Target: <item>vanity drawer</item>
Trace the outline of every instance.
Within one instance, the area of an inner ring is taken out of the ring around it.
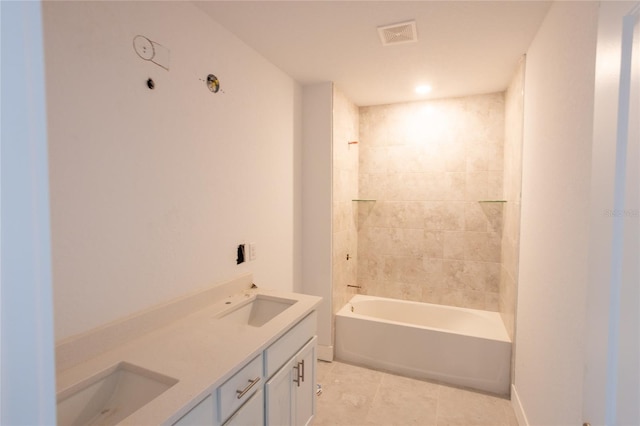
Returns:
[[[263,391],[260,390],[251,397],[223,426],[231,426],[264,425],[264,396]]]
[[[265,377],[268,378],[278,371],[291,357],[294,354],[316,334],[316,313],[314,311],[303,319],[275,342],[265,350]]]
[[[223,422],[248,400],[258,390],[262,388],[263,382],[262,372],[263,358],[261,353],[247,364],[217,389],[220,418],[221,422]]]

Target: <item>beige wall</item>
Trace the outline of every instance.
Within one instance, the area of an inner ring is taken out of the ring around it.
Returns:
[[[300,264],[294,264],[294,253],[300,253],[300,238],[293,232],[300,220],[294,176],[298,173],[295,155],[298,148],[300,88],[296,83],[189,2],[43,2],[43,11],[48,103],[53,266],[56,340],[67,337],[151,306],[251,271],[258,286],[290,291],[300,276]],[[140,33],[170,49],[169,71],[137,56],[132,47],[133,38]],[[236,266],[237,244],[256,242],[257,260]],[[219,76],[223,93],[211,94],[203,82],[210,72]],[[157,82],[154,90],[149,90],[145,83],[150,76]]]
[[[377,200],[359,204],[358,259],[358,281],[363,293],[375,295],[497,311],[499,304],[502,217],[503,203],[479,203],[479,201],[503,199],[503,185],[504,95],[500,93],[452,99],[368,107],[360,108],[360,148],[359,198]]]

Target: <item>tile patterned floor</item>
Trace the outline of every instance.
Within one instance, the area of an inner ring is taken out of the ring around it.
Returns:
[[[318,361],[317,382],[322,385],[323,393],[317,399],[317,413],[313,426],[375,426],[409,425],[430,426],[518,426],[517,421],[509,400],[471,391],[403,377],[338,362],[329,363]]]

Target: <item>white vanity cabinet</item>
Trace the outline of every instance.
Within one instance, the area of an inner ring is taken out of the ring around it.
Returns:
[[[262,390],[258,390],[232,417],[225,422],[223,426],[260,426],[264,424],[264,396]]]
[[[236,373],[217,389],[219,419],[221,424],[226,424],[227,420],[237,410],[246,414],[240,418],[252,417],[247,413],[255,404],[249,406],[248,401],[253,401],[252,396],[260,391],[263,386],[263,356],[261,352],[257,357],[245,365]],[[230,424],[241,424],[236,422]],[[259,413],[263,413],[262,409]]]
[[[315,376],[317,337],[315,337],[316,323],[316,315],[315,311],[302,320],[278,340],[265,350],[265,376],[267,380],[265,387],[265,426],[300,426],[308,424],[315,414]]]
[[[208,395],[208,396],[172,425],[175,426],[193,426],[214,425],[215,417],[215,407],[213,395]]]
[[[294,393],[294,405],[293,410],[294,414],[293,425],[309,425],[316,412],[316,387],[317,337],[314,337],[311,342],[300,351],[295,358],[298,364],[302,363],[302,370],[301,381],[297,383]]]
[[[266,426],[281,426],[288,425],[298,426],[307,425],[315,414],[315,370],[317,337],[314,337],[287,362],[265,385]]]
[[[313,311],[250,361],[245,363],[241,368],[186,414],[172,425],[177,426],[301,426],[309,424],[315,413],[315,376],[317,337],[315,336],[316,328],[316,313]]]

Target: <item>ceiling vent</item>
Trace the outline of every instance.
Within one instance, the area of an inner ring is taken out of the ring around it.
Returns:
[[[406,43],[417,42],[417,33],[415,20],[391,25],[378,27],[378,32],[383,46],[396,45]]]

